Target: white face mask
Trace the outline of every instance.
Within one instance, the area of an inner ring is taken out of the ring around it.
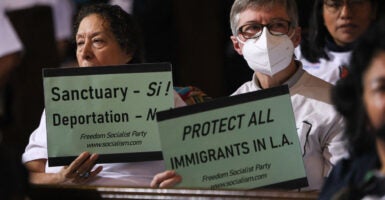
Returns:
[[[276,36],[270,34],[266,27],[264,27],[261,34],[258,38],[254,39],[249,39],[245,42],[242,42],[238,37],[238,41],[244,44],[242,51],[243,55],[249,66],[253,70],[267,75],[272,76],[284,69],[289,65],[293,57],[294,51],[294,47],[293,43],[290,38],[294,35],[294,31],[290,37],[286,35]]]

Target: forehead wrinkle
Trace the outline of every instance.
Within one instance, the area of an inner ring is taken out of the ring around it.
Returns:
[[[78,33],[76,36],[84,36],[89,35],[93,36],[97,35],[97,33],[101,34],[101,33],[110,31],[110,26],[108,20],[107,20],[102,16],[100,14],[92,13],[83,18],[80,23],[78,30],[79,31],[82,26],[82,23],[84,27],[85,26],[85,32]],[[87,25],[86,25],[83,24],[84,22],[85,19],[89,20],[87,21]],[[94,18],[95,19],[94,21],[90,21],[90,18]],[[91,28],[91,31],[88,30]],[[93,31],[96,31],[94,34]]]
[[[91,38],[96,36],[101,35],[105,32],[102,31],[96,31],[98,32],[93,32],[89,34],[90,33],[78,33],[76,36],[76,38],[80,38],[91,37]]]

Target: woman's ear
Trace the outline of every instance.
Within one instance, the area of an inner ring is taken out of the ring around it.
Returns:
[[[232,35],[230,38],[232,41],[234,50],[240,55],[244,55],[242,53],[242,44],[240,44],[240,43],[236,37],[237,36]]]

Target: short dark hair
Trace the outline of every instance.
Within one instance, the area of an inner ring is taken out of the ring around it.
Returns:
[[[92,4],[83,6],[80,10],[78,14],[74,23],[74,36],[77,33],[80,23],[83,19],[91,14],[95,14],[99,15],[108,22],[110,27],[111,31],[115,37],[120,47],[127,53],[133,53],[133,58],[131,63],[139,63],[143,62],[144,58],[143,53],[143,43],[141,35],[141,31],[138,25],[131,15],[126,12],[120,7],[116,5],[112,5],[101,3],[97,4]]]
[[[357,155],[367,152],[375,147],[374,142],[374,135],[369,133],[368,132],[368,125],[369,121],[363,100],[363,77],[369,66],[373,58],[381,52],[385,52],[385,19],[378,22],[366,32],[358,42],[353,51],[350,62],[350,70],[347,77],[339,80],[333,88],[332,91],[332,99],[338,112],[346,118],[346,125],[345,134],[348,138],[350,143],[349,147],[352,154]]]
[[[329,60],[327,54],[324,49],[326,44],[325,38],[331,37],[324,23],[323,14],[323,8],[324,0],[314,0],[313,11],[309,20],[309,25],[308,29],[309,31],[307,37],[303,38],[301,44],[300,48],[301,52],[305,59],[311,62],[319,62],[319,59],[323,58]],[[379,3],[379,0],[370,0],[372,8],[376,8]],[[382,11],[378,10],[377,15]]]

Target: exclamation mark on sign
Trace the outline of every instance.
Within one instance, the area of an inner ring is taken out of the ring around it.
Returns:
[[[168,94],[169,89],[170,89],[171,84],[170,80],[167,85],[166,90],[165,96],[169,95]]]

